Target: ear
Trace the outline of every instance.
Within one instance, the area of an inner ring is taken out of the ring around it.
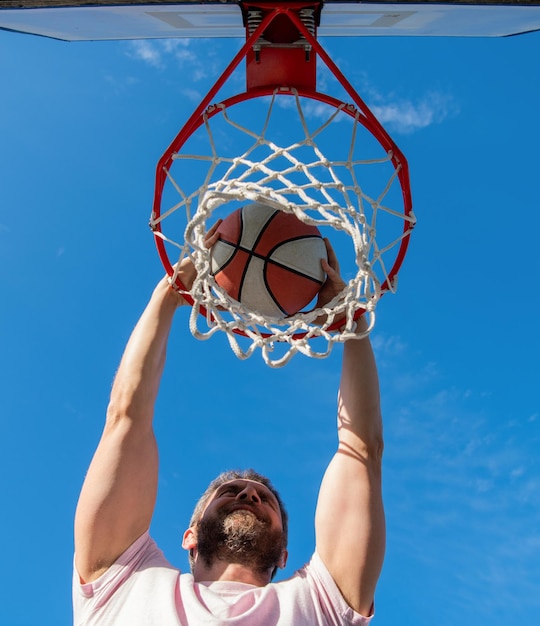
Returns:
[[[288,550],[284,549],[281,554],[280,558],[277,564],[280,569],[284,569],[286,566],[288,558]]]
[[[182,544],[182,547],[188,551],[196,548],[197,544],[195,532],[193,528],[189,528],[184,532]]]

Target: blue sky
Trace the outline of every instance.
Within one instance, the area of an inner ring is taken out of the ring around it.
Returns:
[[[537,68],[540,33],[502,39],[371,38],[322,41],[334,59],[383,123],[409,160],[417,225],[396,293],[382,299],[372,338],[379,362],[386,437],[384,480],[388,528],[387,558],[377,592],[377,625],[534,624],[540,607],[540,497],[538,366],[538,165],[540,91]],[[237,41],[66,43],[0,31],[1,126],[0,245],[1,304],[0,457],[3,549],[1,626],[65,626],[71,623],[72,520],[78,492],[102,427],[111,382],[127,338],[162,271],[147,222],[151,207],[155,163],[241,42]],[[313,549],[312,522],[319,482],[335,447],[334,415],[341,349],[323,361],[297,356],[284,370],[270,370],[257,355],[242,363],[231,354],[224,336],[199,343],[188,333],[186,308],[176,318],[155,422],[161,453],[160,492],[152,532],[172,562],[187,566],[179,543],[197,496],[216,473],[228,467],[253,466],[271,476],[289,506],[291,525],[289,574],[308,559]]]

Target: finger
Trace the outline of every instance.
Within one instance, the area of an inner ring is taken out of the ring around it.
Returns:
[[[326,274],[329,275],[335,271],[333,269],[326,259],[322,258],[324,259],[321,259],[321,265]]]
[[[339,274],[339,263],[337,257],[333,248],[328,238],[324,238],[324,241],[327,253],[328,259],[328,263],[332,269],[336,270]]]
[[[216,242],[220,238],[220,234],[217,230],[222,222],[224,220],[220,219],[207,231],[204,239],[204,243],[206,248],[211,248]]]
[[[210,236],[206,235],[204,242],[205,247],[209,249],[210,248],[218,241],[220,237],[220,234],[221,233],[217,232]]]
[[[207,231],[206,236],[206,237],[210,237],[214,235],[220,225],[223,221],[221,218],[219,219],[218,219],[216,223]]]
[[[323,269],[332,282],[341,282],[341,277],[338,270],[337,272],[326,259],[321,259],[321,264]]]

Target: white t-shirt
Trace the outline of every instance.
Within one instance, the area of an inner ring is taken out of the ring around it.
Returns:
[[[168,562],[147,532],[137,540],[101,577],[90,583],[80,584],[78,573],[74,572],[73,590],[74,626],[206,626],[366,626],[371,619],[360,615],[347,605],[319,556],[315,553],[309,563],[289,579],[261,587],[243,583],[218,581],[214,582],[195,582],[191,574],[182,574]]]

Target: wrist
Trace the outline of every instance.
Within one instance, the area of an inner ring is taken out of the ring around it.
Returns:
[[[188,303],[186,301],[182,296],[169,282],[169,277],[167,275],[159,281],[154,291],[154,295],[162,300],[175,309]]]
[[[368,328],[368,322],[366,318],[367,313],[365,313],[357,320],[356,331],[358,333],[365,332]]]

